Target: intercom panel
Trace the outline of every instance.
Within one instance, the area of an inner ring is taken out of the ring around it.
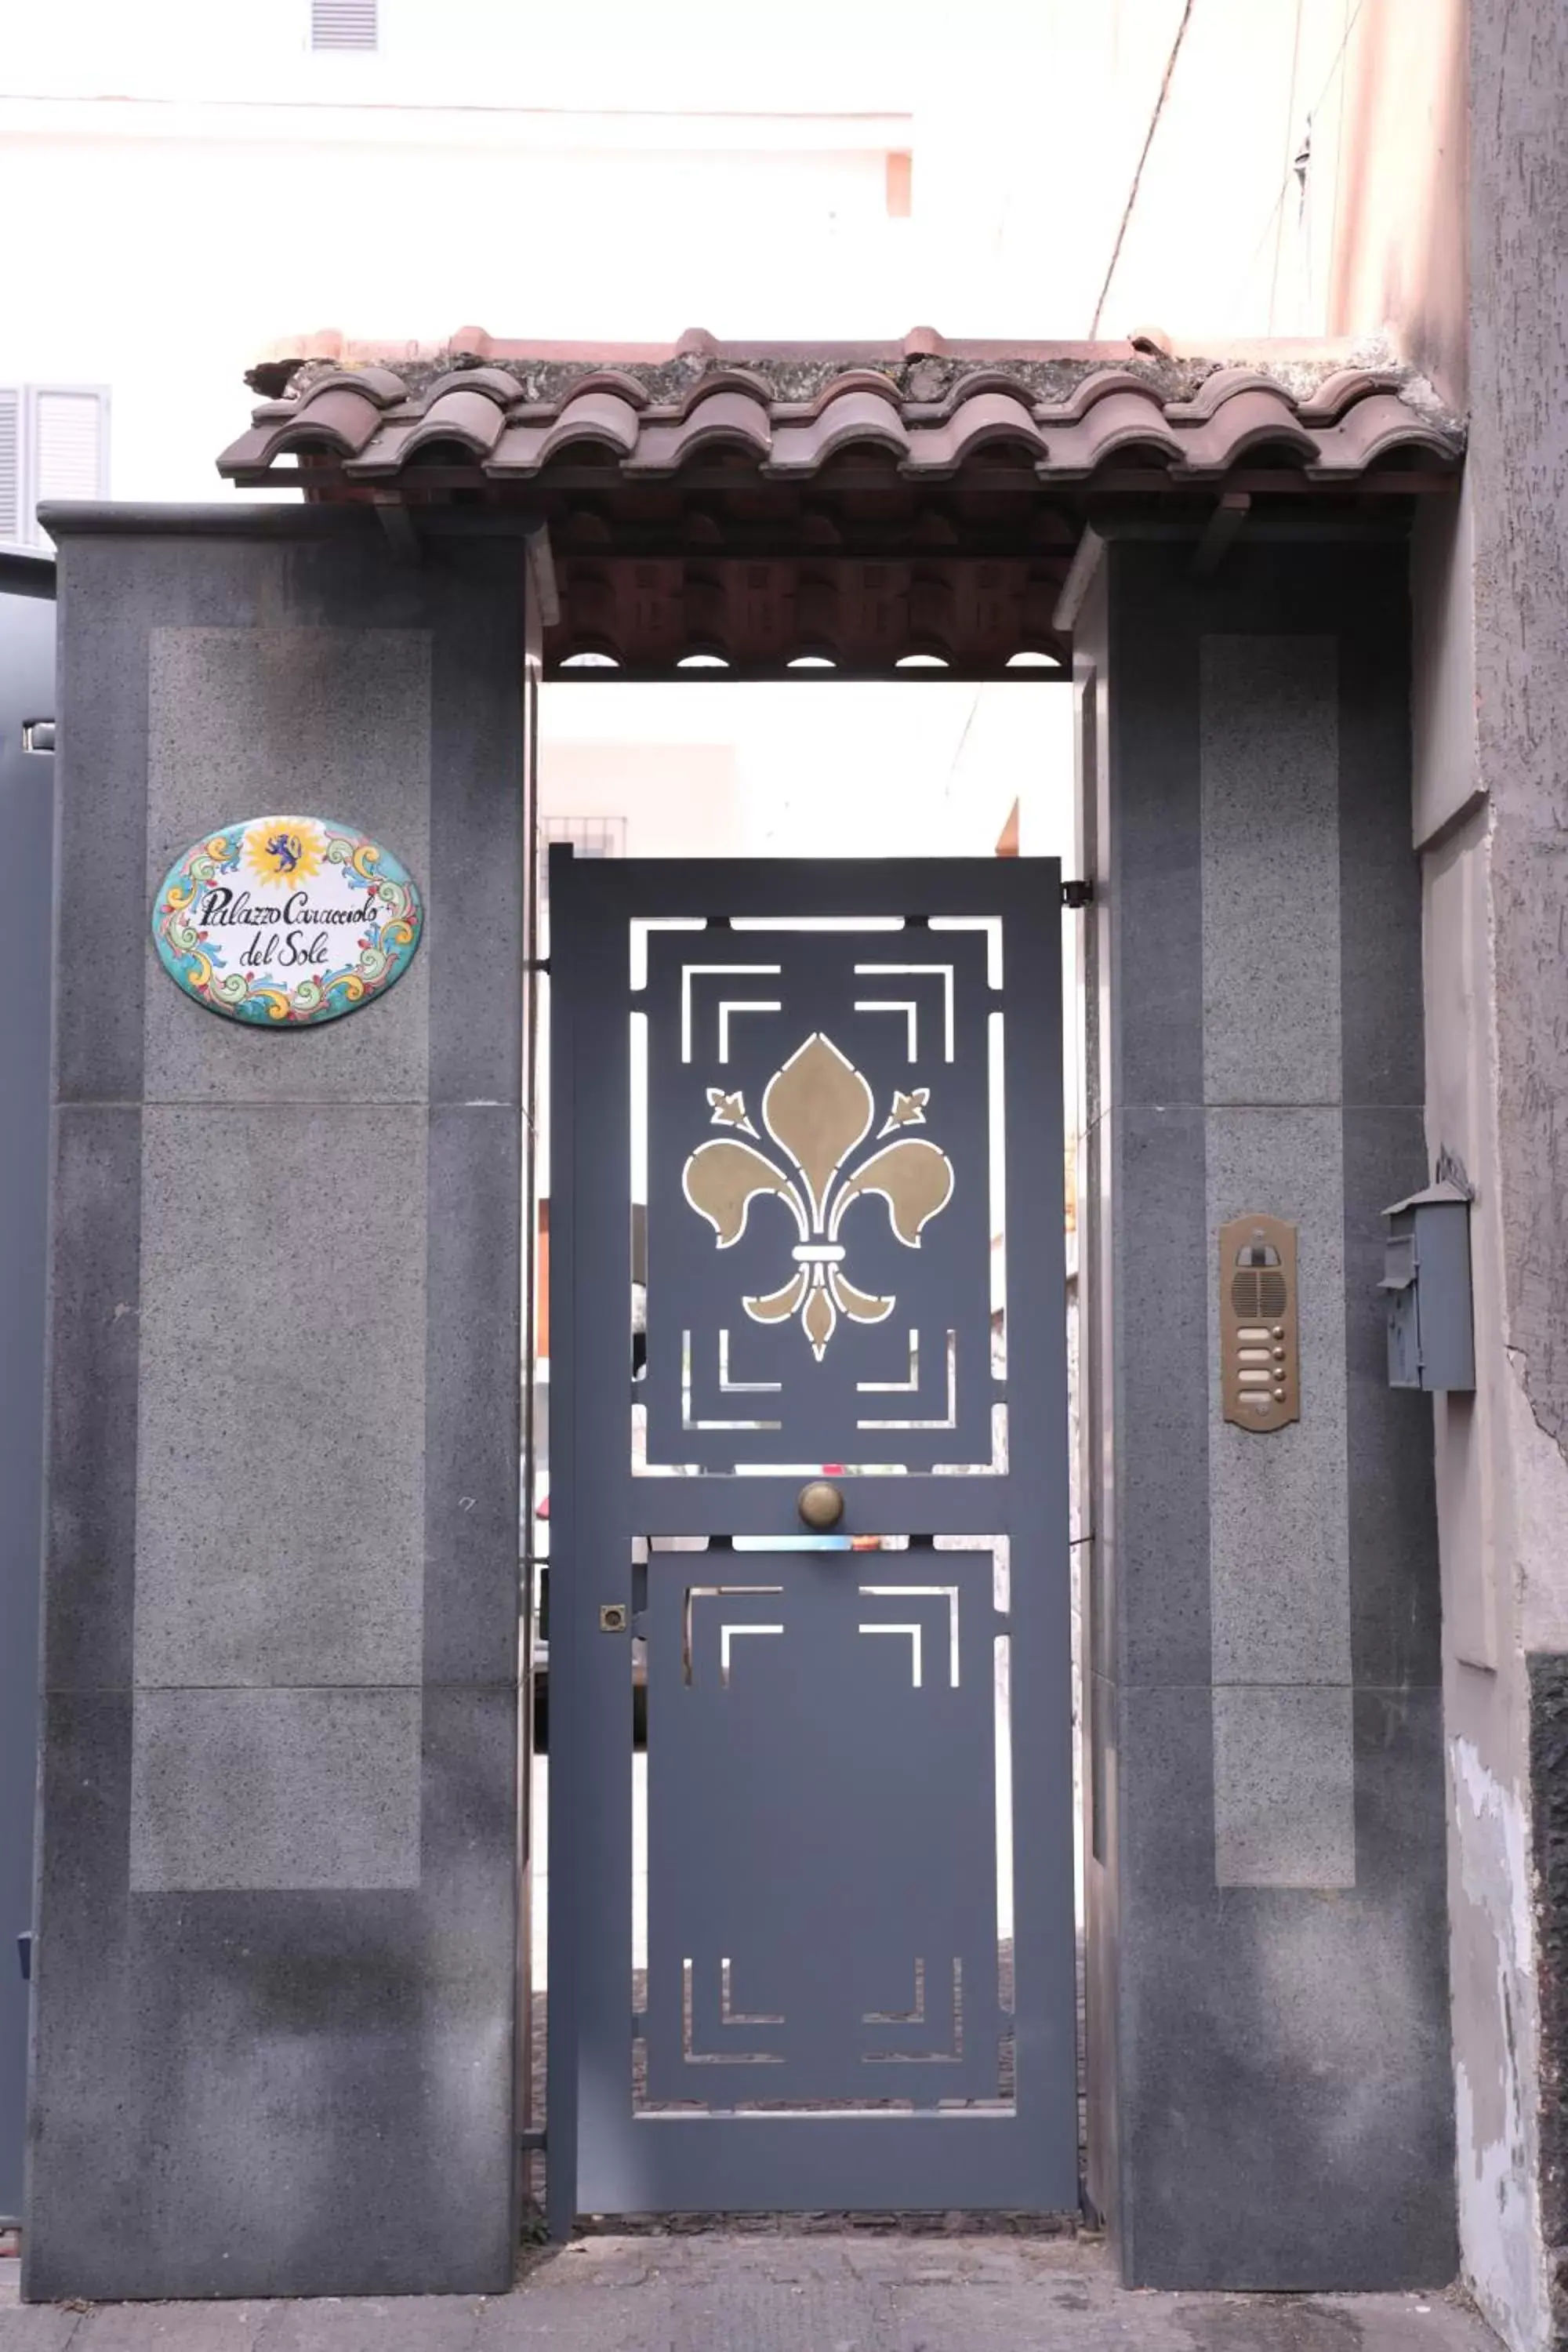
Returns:
[[[1300,1419],[1296,1226],[1267,1213],[1251,1213],[1220,1227],[1218,1258],[1222,1391],[1225,1420],[1239,1428],[1261,1434],[1276,1431]]]

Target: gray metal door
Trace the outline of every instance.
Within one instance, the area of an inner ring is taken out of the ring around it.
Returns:
[[[1053,861],[595,862],[552,853],[552,1805],[548,2181],[556,2233],[578,2212],[1069,2207],[1078,2202],[1063,1263],[1059,872]],[[646,1357],[634,1375],[632,1205],[647,1199]],[[814,1480],[843,1498],[833,1532],[809,1534],[798,1498]],[[634,1686],[646,1680],[646,1760],[634,1748]]]

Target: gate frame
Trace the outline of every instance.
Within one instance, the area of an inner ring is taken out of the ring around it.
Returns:
[[[588,1741],[603,1726],[566,1699],[586,1675],[587,1592],[574,1597],[559,1572],[578,1544],[578,1382],[588,1378],[577,1338],[601,1316],[618,1334],[626,1320],[623,1266],[577,1250],[581,1169],[597,1160],[624,1184],[626,1047],[608,1072],[596,1063],[591,1089],[581,1087],[574,1017],[605,967],[572,913],[576,875],[592,873],[592,887],[626,892],[627,919],[688,914],[741,866],[766,875],[771,905],[788,903],[791,868],[799,878],[798,900],[821,915],[910,913],[925,868],[942,876],[942,912],[1007,918],[1008,992],[1040,1005],[1032,1038],[1011,1024],[1004,1083],[1005,1196],[1015,1208],[1037,1190],[1040,1171],[1063,1168],[1063,1074],[1058,860],[704,860],[695,885],[684,860],[617,860],[580,866],[566,844],[552,848],[551,1255],[552,1400],[552,1664],[551,1874],[547,2221],[552,2238],[568,2237],[580,2207],[582,1972],[593,1960],[581,1941],[582,1908],[562,1895],[572,1861],[595,1825],[581,1801],[588,1776]],[[1034,1461],[1054,1460],[1061,1507],[1039,1540],[1037,1595],[1061,1630],[1058,1654],[1046,1648],[1034,1671],[1059,1682],[1037,1710],[1011,1710],[1015,1793],[1027,1783],[1058,1796],[1045,1807],[1026,1870],[1015,1830],[1015,1946],[1027,1935],[1049,1987],[1044,2005],[1054,2013],[1059,1993],[1070,2021],[1063,2050],[1037,2050],[1038,2113],[1020,2096],[1007,2123],[1039,2133],[1038,2175],[1060,2170],[1064,2150],[1051,2146],[1052,2116],[1060,2115],[1075,2206],[1079,2201],[1075,1735],[1068,1508],[1065,1234],[1059,1219],[1038,1251],[1009,1253],[1009,1333],[1040,1329],[1039,1345],[1010,1348],[1007,1386],[1011,1463],[1026,1430]],[[874,1522],[899,1529],[915,1515],[927,1533],[973,1532],[977,1506],[970,1481],[930,1474],[856,1477],[849,1493]],[[728,1490],[727,1529],[745,1535],[778,1532],[780,1482],[753,1480]],[[682,1484],[652,1479],[638,1495],[647,1535],[691,1532],[692,1503]],[[1037,1474],[1008,1471],[1006,1520],[1027,1520]],[[1003,2191],[1001,2177],[983,2207],[1059,2210],[1060,2202]],[[937,2210],[945,2201],[911,2193],[880,2200],[878,2209]],[[881,2119],[845,2116],[832,2128],[863,2141]],[[1037,1039],[1047,1039],[1047,1066],[1029,1085],[1023,1075],[1039,1057]],[[1073,1893],[1053,1917],[1050,1890],[1063,1881]],[[794,2117],[756,2117],[759,2127],[790,2131]],[[827,2184],[802,2210],[833,2209]],[[1026,2148],[1006,2185],[1021,2184],[1029,2166]],[[1059,1345],[1044,1339],[1053,1311],[1061,1322]],[[630,1947],[613,1965],[630,1979]],[[951,2116],[932,2119],[947,2131],[963,2125]],[[1026,1904],[1034,1918],[1026,1932],[1017,1924]]]

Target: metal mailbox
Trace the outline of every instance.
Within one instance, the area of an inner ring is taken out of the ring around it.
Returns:
[[[1468,1193],[1451,1181],[1443,1179],[1384,1211],[1388,1223],[1382,1284],[1388,1309],[1388,1377],[1391,1387],[1440,1391],[1473,1390],[1475,1384]]]

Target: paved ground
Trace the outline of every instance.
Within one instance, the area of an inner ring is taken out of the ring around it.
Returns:
[[[1103,2248],[1080,2239],[752,2233],[590,2238],[539,2263],[509,2297],[25,2308],[16,2302],[15,2263],[0,2260],[0,2352],[1499,2352],[1494,2336],[1457,2301],[1442,2296],[1268,2298],[1128,2294],[1114,2285]]]

